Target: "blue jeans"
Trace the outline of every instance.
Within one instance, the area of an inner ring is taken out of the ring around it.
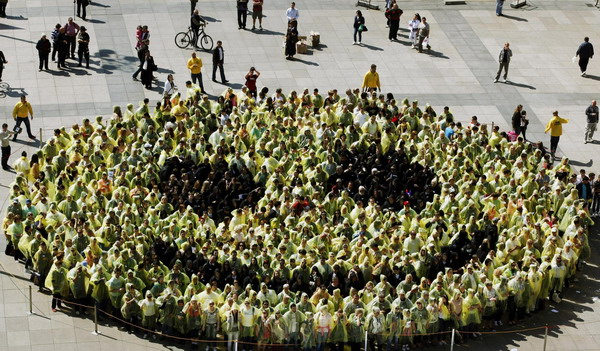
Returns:
[[[362,32],[357,29],[359,28],[354,28],[354,42],[357,42],[357,33],[358,35],[358,42],[361,42],[362,40]]]
[[[502,15],[502,9],[504,1],[502,0],[497,0],[496,5],[496,14],[498,15]]]
[[[328,338],[329,331],[325,332],[318,331],[317,334],[316,346],[318,351],[323,351],[325,348]]]

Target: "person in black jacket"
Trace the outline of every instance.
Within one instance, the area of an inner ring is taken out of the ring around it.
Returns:
[[[522,117],[521,115],[521,111],[523,107],[520,103],[516,108],[513,114],[511,123],[513,131],[515,132],[517,136],[521,133],[521,121]]]
[[[77,16],[83,19],[84,21],[86,18],[86,8],[89,4],[89,0],[77,0]]]
[[[78,37],[78,56],[79,60],[78,67],[82,66],[83,57],[86,61],[86,68],[89,68],[89,45],[90,37],[85,27],[81,25],[80,30]]]
[[[148,52],[147,50],[145,59],[143,64],[142,65],[141,77],[142,83],[146,89],[151,89],[152,79],[153,75],[151,74],[156,70],[156,66],[155,64],[152,55],[151,57],[149,50]]]
[[[583,43],[581,43],[576,52],[576,57],[579,57],[579,64],[581,72],[581,76],[585,76],[586,74],[587,67],[589,60],[593,57],[594,53],[593,46],[589,41],[589,37],[585,37]]]
[[[149,50],[148,45],[149,42],[147,40],[143,40],[141,46],[138,50],[138,56],[139,62],[140,62],[137,70],[133,73],[132,77],[135,82],[137,80],[137,76],[142,72],[142,67],[145,61],[146,54]]]
[[[51,51],[51,44],[49,40],[47,38],[45,34],[42,34],[41,39],[37,42],[36,47],[37,51],[38,49],[39,61],[39,71],[41,71],[45,67],[46,70],[48,70],[48,63],[49,55]]]
[[[587,207],[591,202],[592,198],[592,189],[589,180],[588,176],[584,176],[581,183],[577,184],[576,187],[580,199],[585,201],[585,205],[583,206]]]
[[[222,41],[217,41],[217,46],[213,51],[212,60],[213,62],[212,81],[216,83],[216,74],[217,68],[219,68],[222,82],[224,84],[228,82],[225,78],[224,70],[223,66],[224,62],[224,51],[222,45]]]
[[[361,26],[365,27],[364,26],[365,22],[365,18],[363,16],[361,11],[357,9],[356,14],[356,15],[354,19],[354,40],[353,45],[361,44],[362,38],[362,30]],[[358,35],[358,42],[357,39],[357,33]]]
[[[58,56],[57,67],[60,68],[66,68],[65,62],[69,52],[69,42],[67,37],[65,27],[60,28],[56,43],[57,47]]]
[[[4,64],[7,64],[8,62],[5,58],[5,57],[2,51],[0,51],[0,82],[2,82],[2,75],[4,67]]]

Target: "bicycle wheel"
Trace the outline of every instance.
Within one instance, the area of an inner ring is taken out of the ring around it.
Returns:
[[[209,35],[205,34],[204,35],[201,39],[201,45],[204,50],[208,51],[212,50],[213,46],[213,40]]]
[[[176,46],[182,49],[186,48],[191,44],[191,40],[187,32],[179,32],[175,37],[175,42]]]

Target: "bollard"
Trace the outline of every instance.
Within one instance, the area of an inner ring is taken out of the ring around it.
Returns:
[[[452,331],[450,347],[450,350],[453,351],[454,347],[455,339],[455,330],[453,327]]]
[[[40,128],[39,141],[39,149],[42,149],[43,139],[43,133],[42,135],[43,130],[44,129]]]
[[[31,315],[35,313],[33,313],[32,292],[32,288],[30,284],[29,287],[29,312],[26,314]]]
[[[548,334],[548,327],[547,323],[545,327],[544,340],[543,351],[546,351],[547,340]]]
[[[364,350],[367,351],[368,351],[368,333],[369,332],[365,331],[365,346]]]
[[[234,351],[238,351],[238,339],[236,338],[234,346]]]
[[[95,327],[94,328],[94,332],[91,334],[97,335],[101,334],[100,333],[98,329],[98,320],[97,307],[98,306],[94,305],[94,323]]]

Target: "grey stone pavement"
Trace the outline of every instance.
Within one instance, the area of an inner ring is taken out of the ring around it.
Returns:
[[[447,104],[458,120],[467,122],[475,114],[484,123],[494,123],[507,130],[516,104],[524,104],[530,119],[527,138],[549,144],[549,137],[543,134],[543,127],[555,108],[571,122],[564,127],[560,148],[575,167],[595,171],[599,144],[582,144],[585,122],[584,110],[600,89],[600,64],[591,59],[588,78],[580,78],[578,66],[570,61],[579,43],[587,34],[593,43],[599,43],[597,25],[600,21],[600,13],[591,0],[575,1],[532,0],[522,9],[510,9],[506,1],[504,17],[495,17],[493,0],[470,1],[465,5],[444,6],[440,0],[399,1],[403,10],[400,43],[389,43],[382,11],[362,9],[369,30],[363,37],[363,46],[352,46],[352,21],[356,9],[352,0],[298,0],[300,35],[309,35],[312,30],[320,32],[322,45],[292,62],[284,60],[282,45],[287,1],[265,2],[264,32],[238,31],[234,1],[201,0],[197,6],[209,22],[207,33],[224,44],[226,58],[225,71],[232,87],[239,88],[249,67],[254,66],[262,73],[258,85],[286,91],[317,87],[322,90],[358,87],[371,63],[377,63],[384,92],[392,92],[398,98],[418,99],[421,106],[428,102],[438,110]],[[173,73],[177,84],[182,87],[189,76],[185,64],[192,51],[176,49],[173,39],[177,32],[186,30],[189,20],[189,2],[185,0],[101,0],[88,7],[88,22],[84,22],[91,36],[91,70],[78,69],[71,60],[69,70],[59,72],[51,62],[51,72],[38,72],[35,44],[43,32],[49,35],[55,23],[63,23],[74,13],[71,0],[10,0],[7,10],[9,17],[0,21],[0,47],[9,62],[4,71],[3,80],[12,86],[6,97],[0,99],[0,122],[13,123],[10,114],[20,94],[26,93],[35,110],[34,129],[45,141],[55,127],[66,126],[97,115],[110,116],[113,105],[136,104],[147,96],[153,105],[163,88],[147,91],[130,77],[138,61],[133,43],[137,24],[147,24],[151,32],[151,51],[160,69],[157,74],[161,87],[168,73]],[[89,318],[78,318],[69,313],[51,313],[49,297],[33,291],[34,315],[28,315],[28,285],[22,268],[0,253],[0,350],[115,350],[175,349],[172,345],[150,342],[117,330],[114,326],[100,326],[101,336],[92,335],[93,323]],[[546,324],[558,327],[550,329],[546,350],[600,350],[600,336],[596,331],[600,321],[598,267],[600,261],[596,254],[585,270],[578,285],[570,289],[562,303],[536,315],[513,329],[535,328]],[[543,330],[538,330],[491,335],[456,350],[543,350]],[[431,24],[432,55],[418,54],[408,46],[406,23],[414,11],[426,16]],[[506,40],[510,42],[514,54],[509,73],[510,84],[493,83],[498,52]],[[227,87],[210,82],[211,53],[199,52],[205,64],[204,85],[214,98]],[[0,175],[0,204],[5,207],[8,187],[15,175],[3,171]],[[13,142],[13,161],[22,150],[33,151],[40,143]],[[592,245],[598,250],[598,238],[593,234]],[[382,7],[384,1],[373,1]],[[511,331],[505,327],[498,331]]]

